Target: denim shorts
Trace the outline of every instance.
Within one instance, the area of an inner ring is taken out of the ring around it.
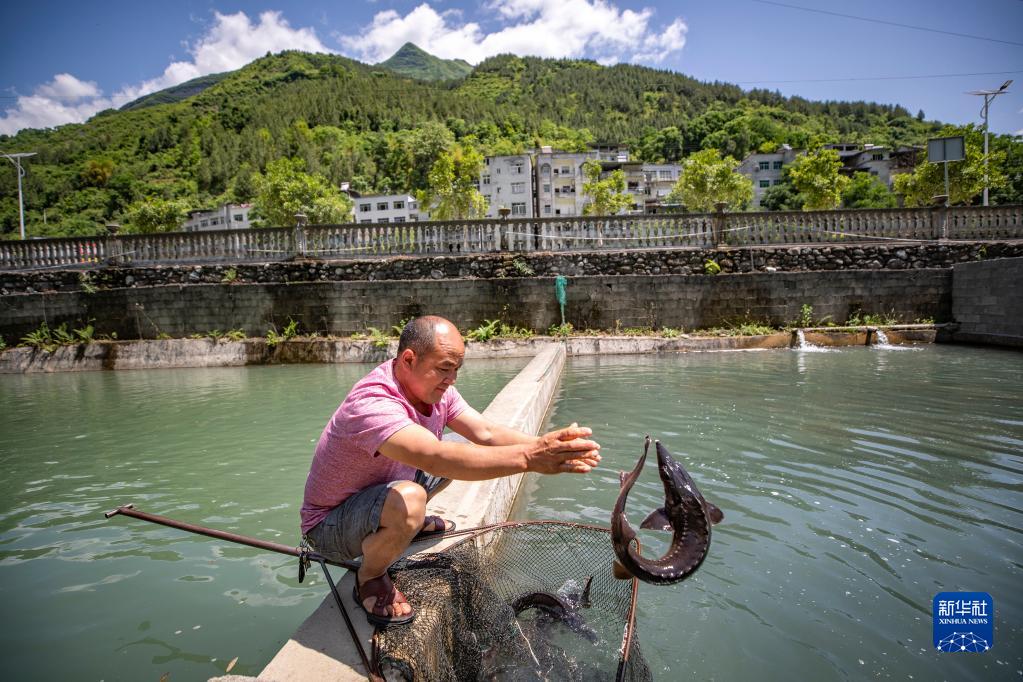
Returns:
[[[326,517],[303,536],[304,542],[314,551],[333,561],[349,561],[362,555],[361,544],[364,538],[373,533],[379,528],[382,510],[389,489],[402,481],[393,481],[389,483],[371,486],[352,495],[330,511]],[[429,498],[443,484],[449,480],[418,470],[413,481],[423,486]]]

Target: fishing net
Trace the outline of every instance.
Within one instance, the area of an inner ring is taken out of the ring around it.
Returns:
[[[542,521],[503,524],[478,531],[440,553],[415,555],[397,562],[392,573],[396,584],[419,613],[412,624],[380,631],[374,637],[374,667],[386,680],[460,681],[475,680],[649,680],[653,678],[634,638],[635,580],[614,580],[611,570],[614,557],[608,529],[561,522]]]

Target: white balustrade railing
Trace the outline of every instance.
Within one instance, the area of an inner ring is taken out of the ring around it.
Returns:
[[[879,241],[1023,239],[1023,205],[1010,206],[781,212],[635,215],[369,224],[66,238],[0,242],[0,270],[80,267],[84,268],[107,264],[130,266],[165,264],[268,262],[302,257],[316,259],[369,259],[397,256],[448,256],[506,252],[569,252],[573,251],[833,243],[838,244]]]

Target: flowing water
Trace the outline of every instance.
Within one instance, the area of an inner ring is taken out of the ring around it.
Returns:
[[[297,583],[297,559],[229,544],[124,517],[103,520],[102,512],[131,501],[146,511],[292,545],[298,542],[298,511],[314,444],[329,417],[350,388],[372,365],[289,366],[0,376],[0,461],[4,473],[0,489],[0,606],[5,632],[0,644],[5,680],[147,680],[204,680],[222,673],[236,656],[233,673],[256,675],[327,594],[326,583],[315,566],[302,586]],[[459,390],[481,410],[527,360],[470,361],[459,377]],[[337,636],[346,636],[340,621]]]
[[[520,518],[557,519],[607,525],[619,486],[617,473],[634,467],[645,434],[661,439],[693,476],[706,497],[724,510],[725,521],[714,528],[710,555],[696,575],[674,586],[640,585],[637,622],[641,647],[657,679],[736,680],[1019,680],[1023,674],[1023,357],[1018,352],[933,345],[916,353],[857,347],[816,354],[792,350],[571,359],[551,423],[577,422],[592,427],[602,447],[603,465],[588,476],[530,477],[516,505]],[[932,598],[941,591],[986,591],[995,599],[994,648],[983,654],[939,654],[932,645]],[[650,510],[663,505],[663,490],[652,457],[628,500],[634,528]],[[668,534],[640,531],[646,556],[660,556],[667,546]]]

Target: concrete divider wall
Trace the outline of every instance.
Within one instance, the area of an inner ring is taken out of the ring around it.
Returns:
[[[293,317],[304,331],[346,336],[373,327],[388,329],[398,321],[426,313],[443,314],[464,330],[494,318],[542,332],[561,321],[552,278],[381,281],[316,282],[291,284],[179,285],[102,290],[92,293],[68,292],[0,295],[0,334],[11,345],[45,321],[52,328],[60,324],[79,329],[91,320],[98,334],[116,334],[120,339],[156,338],[161,334],[180,337],[217,330],[240,329],[250,336],[264,336],[271,325],[280,329]],[[583,276],[569,279],[566,319],[578,328],[657,327],[708,328],[744,318],[784,325],[800,317],[802,305],[811,305],[815,320],[827,316],[840,323],[853,313],[893,313],[906,323],[927,317],[941,323],[951,317],[952,269],[921,269],[893,271],[782,272],[709,276],[657,275]]]
[[[958,341],[1023,347],[1023,258],[1010,258],[955,265],[953,275],[953,316],[959,327],[953,338]]]
[[[365,680],[367,675],[332,597],[328,594],[315,612],[306,620],[261,673],[259,679],[280,682],[305,682],[325,680]],[[566,356],[564,345],[552,343],[543,348],[536,356],[494,399],[483,413],[489,420],[536,435],[554,398]],[[456,481],[429,502],[428,511],[455,520],[459,528],[470,528],[507,519],[523,476],[517,475],[488,481],[472,482]],[[337,586],[346,608],[354,620],[367,655],[371,650],[372,632],[361,609],[352,599],[354,573],[348,572]],[[432,550],[441,549],[455,540],[433,542]],[[425,543],[414,546],[417,552],[427,547]]]

